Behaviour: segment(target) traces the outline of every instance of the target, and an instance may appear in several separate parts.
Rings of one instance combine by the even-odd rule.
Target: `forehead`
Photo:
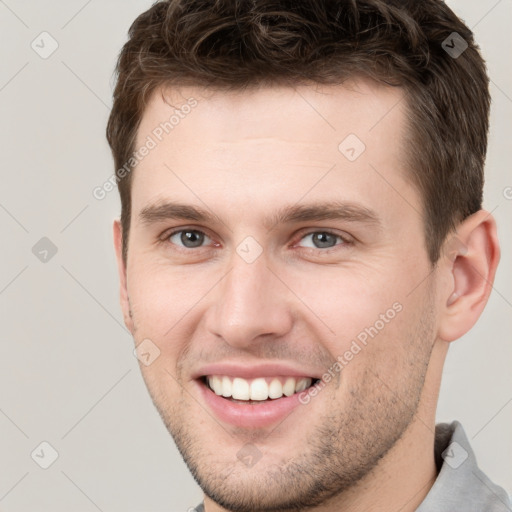
[[[414,202],[414,192],[405,179],[402,142],[405,125],[405,102],[402,89],[382,86],[370,81],[352,80],[336,86],[304,85],[295,87],[273,87],[231,92],[192,87],[158,89],[150,98],[139,127],[136,148],[151,145],[151,149],[135,168],[132,189],[133,212],[140,211],[149,204],[169,198],[202,206],[200,201],[219,199],[218,208],[235,211],[250,203],[267,209],[278,201],[297,201],[306,194],[313,200],[330,193],[333,200],[340,199],[383,207],[396,194],[406,194]]]
[[[181,143],[186,142],[192,143],[195,137],[216,135],[218,139],[229,141],[235,138],[281,136],[287,132],[289,140],[300,142],[322,141],[322,134],[336,132],[339,137],[345,132],[357,132],[360,137],[369,141],[372,130],[402,123],[405,104],[402,88],[387,87],[370,80],[351,79],[340,85],[323,85],[319,84],[299,85],[293,88],[284,86],[262,87],[239,91],[225,91],[198,87],[158,88],[151,96],[145,109],[138,132],[137,143],[142,143],[141,137],[150,132],[161,123],[169,120],[173,113],[178,114],[179,122],[174,118],[172,130]],[[187,104],[193,98],[199,105],[188,112]],[[181,122],[191,116],[197,121],[193,127],[186,127],[192,123]]]

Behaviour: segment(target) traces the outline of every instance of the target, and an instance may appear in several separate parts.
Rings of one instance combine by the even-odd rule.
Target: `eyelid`
[[[162,243],[170,243],[175,246],[181,249],[189,251],[193,249],[180,246],[169,241],[170,237],[178,233],[188,231],[192,231],[200,233],[212,241],[213,241],[215,246],[221,245],[217,242],[214,242],[214,237],[211,236],[208,231],[203,228],[200,228],[192,226],[182,226],[181,227],[171,228],[166,230],[158,237],[159,239],[158,241]],[[194,249],[204,249],[209,246],[203,245]]]
[[[327,252],[333,250],[340,246],[351,245],[355,243],[355,238],[347,233],[345,232],[337,232],[336,230],[329,228],[303,228],[294,238],[295,242],[292,242],[292,247],[294,247],[307,236],[317,233],[324,233],[329,234],[337,238],[341,239],[343,243],[339,243],[332,247],[323,248],[300,247],[303,249],[313,251]],[[206,249],[209,247],[207,245],[194,248],[188,248],[180,246],[169,241],[170,237],[178,233],[186,231],[194,231],[203,234],[213,242],[215,247],[219,247],[220,243],[214,241],[214,238],[203,228],[191,226],[180,226],[182,227],[171,228],[164,231],[159,238],[159,242],[166,243],[170,243],[181,250],[189,251],[193,250]]]
[[[305,230],[298,233],[295,239],[294,245],[303,240],[306,236],[311,235],[317,233],[322,233],[329,234],[342,240],[344,242],[341,244],[337,244],[332,247],[323,249],[317,248],[318,249],[309,248],[305,247],[304,249],[318,250],[324,252],[334,248],[340,245],[349,245],[355,243],[355,238],[347,233],[345,232],[338,232],[335,230],[328,228],[306,228]]]

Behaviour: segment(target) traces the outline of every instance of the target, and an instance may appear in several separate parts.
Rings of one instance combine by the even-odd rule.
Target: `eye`
[[[340,235],[326,231],[317,231],[307,234],[301,238],[301,242],[305,240],[310,240],[309,245],[301,245],[304,247],[316,249],[327,249],[335,247],[337,245],[343,245],[349,242]],[[342,243],[336,243],[338,239]]]
[[[211,239],[204,233],[198,230],[188,229],[176,231],[167,236],[167,240],[176,245],[184,247],[190,249],[201,247],[205,241],[211,241]]]

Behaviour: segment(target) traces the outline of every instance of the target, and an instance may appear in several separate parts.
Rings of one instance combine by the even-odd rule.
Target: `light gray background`
[[[202,494],[188,473],[149,398],[134,357],[132,339],[123,326],[118,300],[118,280],[112,244],[111,223],[120,211],[116,189],[101,202],[92,197],[92,190],[110,176],[114,169],[104,133],[111,103],[112,71],[132,20],[152,4],[146,0],[72,1],[0,0],[1,65],[0,70],[1,167],[0,200],[1,259],[0,272],[1,347],[0,370],[0,511],[158,511],[183,512],[200,502]],[[512,0],[456,1],[448,2],[475,32],[489,66],[493,99],[492,124],[488,161],[485,206],[497,217],[503,253],[494,291],[487,309],[474,330],[450,347],[438,410],[438,421],[460,420],[472,442],[482,469],[496,482],[512,491],[512,394],[510,333],[512,312],[511,233],[512,211],[512,188],[510,139],[512,112],[512,78],[510,73]],[[44,471],[30,456],[43,440],[48,442],[59,452],[56,462]],[[60,47],[44,60],[30,46],[43,30],[49,32]],[[43,237],[48,237],[58,248],[57,254],[45,263],[36,258],[31,249]]]

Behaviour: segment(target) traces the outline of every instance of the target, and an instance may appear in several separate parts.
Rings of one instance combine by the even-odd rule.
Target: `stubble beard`
[[[234,512],[289,512],[304,511],[320,505],[327,505],[374,471],[380,461],[395,445],[405,433],[418,409],[435,336],[433,330],[432,311],[429,304],[410,339],[407,360],[403,368],[405,374],[393,390],[379,375],[378,369],[367,368],[358,383],[346,384],[345,401],[341,410],[332,392],[326,399],[330,401],[330,407],[306,438],[297,440],[295,452],[281,464],[265,465],[264,458],[252,467],[247,467],[237,460],[228,460],[222,453],[222,447],[217,446],[214,439],[199,435],[195,425],[198,417],[190,413],[191,396],[182,390],[178,400],[169,401],[159,385],[146,381],[152,400],[196,482],[210,499],[225,509]],[[297,411],[310,426],[313,420],[300,409],[308,405],[300,405]],[[218,455],[213,457],[210,451],[212,446]],[[345,385],[342,372],[340,382],[341,388]],[[286,419],[279,428],[285,429]],[[205,411],[206,421],[212,421]],[[328,394],[327,387],[321,394]],[[218,427],[212,426],[211,431]]]

